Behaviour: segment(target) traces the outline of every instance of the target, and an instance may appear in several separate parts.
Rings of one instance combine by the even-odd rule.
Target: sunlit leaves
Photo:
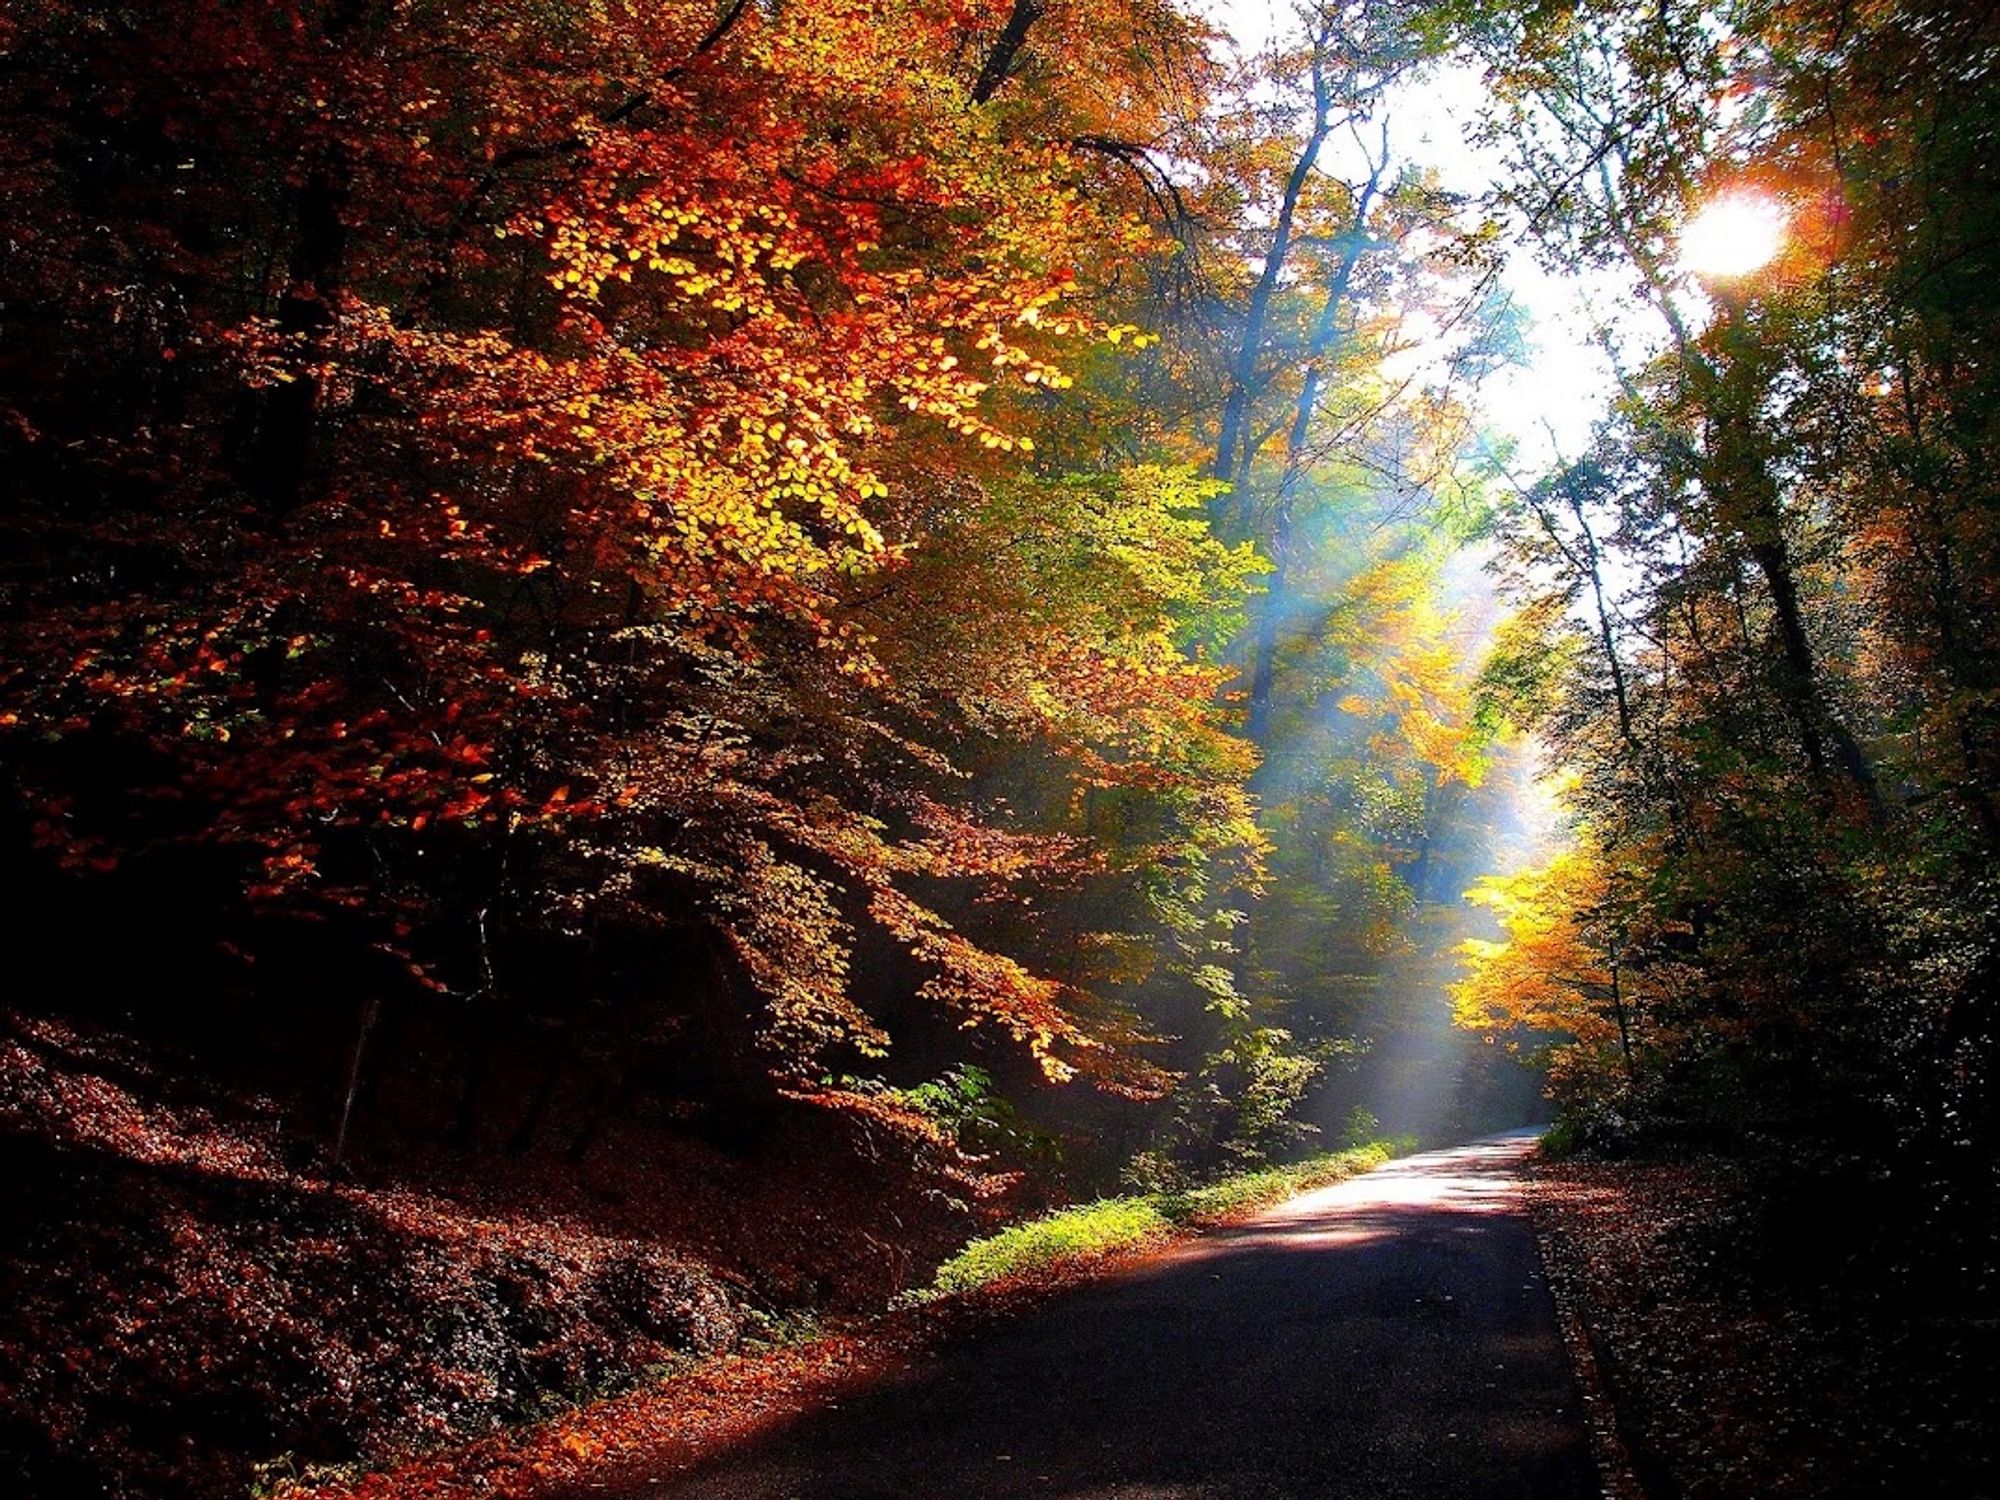
[[[48,310],[32,334],[54,372],[17,426],[32,447],[47,426],[99,468],[36,490],[34,546],[97,562],[9,616],[6,730],[35,839],[75,870],[116,870],[137,846],[233,871],[219,900],[258,913],[338,917],[422,988],[498,1000],[493,932],[570,938],[605,921],[702,935],[771,1067],[799,1082],[829,1048],[874,1056],[889,1040],[851,966],[858,944],[894,940],[926,998],[1025,1047],[1056,1078],[1082,1070],[1148,1088],[1129,1017],[959,930],[959,893],[1020,900],[1098,869],[1063,835],[970,800],[955,758],[964,734],[993,732],[1052,756],[1072,791],[1117,787],[1178,809],[1137,861],[1246,860],[1245,756],[1222,726],[1210,660],[1253,563],[1205,536],[1198,486],[1161,470],[1039,520],[1030,501],[993,502],[1043,538],[1008,555],[946,513],[940,497],[1010,494],[1080,362],[1145,348],[1150,331],[1096,294],[1160,240],[1080,135],[1162,122],[1128,38],[1082,8],[1052,11],[1004,105],[972,107],[980,21],[953,4],[550,6],[504,2],[470,15],[378,6],[89,21],[57,5],[5,39],[43,62],[9,71],[6,102],[59,157],[117,159],[116,208],[36,167],[0,176],[35,248],[6,262],[7,291]],[[1149,63],[1203,74],[1193,26],[1138,0],[1117,11],[1162,48]],[[140,757],[140,786],[69,787],[73,737]],[[128,403],[100,424],[84,351],[124,327],[115,381]],[[106,111],[87,121],[46,100],[88,73]]]

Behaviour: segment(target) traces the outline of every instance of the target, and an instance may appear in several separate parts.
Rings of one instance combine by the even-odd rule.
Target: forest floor
[[[1997,1345],[1992,1322],[1961,1306],[1915,1312],[1905,1297],[1887,1295],[1894,1278],[1851,1265],[1837,1278],[1772,1261],[1772,1227],[1748,1209],[1741,1163],[1544,1162],[1534,1173],[1530,1199],[1551,1282],[1584,1336],[1586,1373],[1601,1376],[1617,1418],[1616,1433],[1652,1500],[1833,1500],[1838,1497],[1918,1495],[1963,1500],[1995,1496],[1996,1403],[1989,1380]],[[1865,1239],[1865,1223],[1827,1224],[1819,1251],[1852,1254]]]
[[[1158,1245],[1144,1244],[1071,1259],[937,1302],[899,1308],[878,1316],[834,1316],[779,1342],[750,1340],[735,1351],[695,1361],[682,1371],[540,1421],[509,1426],[468,1442],[441,1446],[385,1467],[330,1471],[277,1489],[283,1500],[548,1500],[575,1493],[646,1484],[657,1474],[675,1472],[783,1426],[807,1411],[835,1408],[849,1396],[898,1380],[939,1349],[984,1327],[1003,1325],[1065,1289],[1081,1286],[1145,1259]]]
[[[0,1490],[13,1497],[221,1497],[284,1489],[371,1494],[539,1494],[621,1452],[690,1452],[739,1441],[770,1420],[886,1377],[923,1352],[1203,1226],[1381,1161],[1379,1146],[1164,1198],[1119,1200],[1145,1218],[1140,1231],[1077,1256],[1068,1220],[1102,1231],[1090,1209],[1049,1217],[992,1241],[978,1267],[960,1265],[962,1293],[881,1315],[976,1235],[1022,1213],[1019,1184],[979,1173],[873,1097],[797,1118],[752,1151],[725,1148],[656,1121],[615,1120],[581,1163],[558,1151],[442,1146],[436,1130],[377,1130],[339,1174],[327,1171],[325,1114],[199,1063],[156,1037],[0,1009],[0,1334]],[[370,1108],[401,1124],[391,1097]]]
[[[304,1130],[293,1102],[216,1077],[160,1044],[106,1028],[0,1011],[0,1491],[15,1497],[240,1495],[328,1464],[375,1460],[542,1418],[724,1354],[790,1342],[822,1312],[880,1307],[992,1222],[999,1206],[976,1201],[982,1182],[925,1167],[896,1123],[853,1113],[803,1120],[749,1157],[677,1132],[618,1121],[581,1164],[552,1152],[430,1147],[358,1154],[344,1173],[327,1173],[324,1130]]]

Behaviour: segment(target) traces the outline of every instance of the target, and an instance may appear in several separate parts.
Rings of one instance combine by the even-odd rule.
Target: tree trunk
[[[380,998],[371,996],[364,1004],[351,1057],[349,1075],[332,1151],[332,1168],[337,1171],[341,1167],[350,1130],[356,1098],[360,1085],[365,1048],[380,1009]]]
[[[1313,79],[1315,102],[1312,128],[1287,177],[1269,246],[1247,310],[1243,334],[1231,369],[1211,475],[1218,480],[1236,482],[1252,398],[1260,386],[1258,360],[1269,312],[1291,249],[1298,206],[1320,152],[1331,131],[1331,100],[1322,55],[1325,37],[1315,43]]]
[[[1726,354],[1722,367],[1705,367],[1710,399],[1710,446],[1701,478],[1720,519],[1741,537],[1766,586],[1774,612],[1780,653],[1779,690],[1815,784],[1830,793],[1834,766],[1863,800],[1871,822],[1880,825],[1885,813],[1873,770],[1858,742],[1823,701],[1787,536],[1778,487],[1756,423],[1761,392],[1751,356]],[[1723,348],[1739,341],[1742,334],[1735,309],[1724,302]]]
[[[1046,11],[1046,0],[1015,0],[1007,21],[994,45],[987,55],[970,93],[970,100],[975,105],[986,104],[1011,76],[1030,30]]]
[[[288,353],[309,364],[321,356],[334,323],[333,308],[345,255],[346,232],[340,216],[346,193],[330,167],[315,168],[298,195],[298,238],[290,263],[287,285],[279,303],[276,326]],[[319,375],[301,368],[291,380],[272,387],[264,400],[252,480],[269,514],[282,519],[301,501],[311,462],[322,391]]]

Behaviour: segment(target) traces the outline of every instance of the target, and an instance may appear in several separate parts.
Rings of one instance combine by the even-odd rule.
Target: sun
[[[1788,216],[1782,204],[1769,196],[1739,191],[1714,200],[1701,209],[1681,230],[1681,265],[1695,275],[1723,278],[1744,276],[1763,267],[1776,257],[1783,244]]]

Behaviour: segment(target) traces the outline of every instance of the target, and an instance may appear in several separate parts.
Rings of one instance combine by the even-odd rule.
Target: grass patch
[[[1384,1164],[1394,1156],[1414,1148],[1407,1142],[1376,1142],[1290,1164],[1232,1176],[1202,1188],[1161,1195],[1162,1211],[1174,1224],[1196,1224],[1275,1204],[1298,1194],[1336,1183]]]
[[[1165,1237],[1177,1228],[1210,1222],[1269,1205],[1368,1171],[1413,1148],[1413,1141],[1372,1143],[1292,1164],[1235,1175],[1198,1189],[1110,1198],[1057,1211],[974,1241],[940,1267],[930,1288],[909,1299],[915,1301],[966,1291],[1066,1261],[1099,1256]]]
[[[932,1286],[915,1299],[965,1291],[1069,1259],[1103,1254],[1164,1235],[1173,1225],[1162,1212],[1158,1195],[1107,1199],[1065,1209],[973,1241],[939,1268]]]

